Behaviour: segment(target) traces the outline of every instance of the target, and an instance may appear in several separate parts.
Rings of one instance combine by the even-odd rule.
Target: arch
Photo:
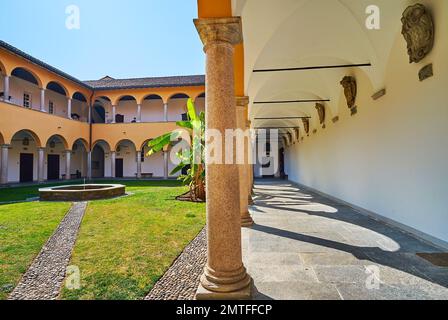
[[[113,101],[107,96],[97,96],[99,97],[95,97],[95,101],[96,100],[100,99],[105,100],[109,102]]]
[[[47,84],[46,89],[47,89],[62,95],[68,97],[68,91],[65,87],[65,86],[56,81],[52,81]]]
[[[63,143],[65,151],[66,150],[72,150],[70,149],[69,148],[69,144],[68,144],[66,139],[62,136],[58,134],[56,134],[51,136],[47,139],[46,146],[52,141],[52,140],[56,138],[60,140]]]
[[[176,93],[172,95],[168,98],[168,101],[172,99],[189,99],[190,97],[190,96],[184,93]]]
[[[85,95],[78,91],[73,94],[72,99],[87,103],[87,97],[86,99]]]
[[[160,95],[156,94],[147,94],[149,95],[145,95],[141,100],[140,104],[144,104],[142,103],[146,100],[162,100],[163,103],[163,99]]]
[[[4,139],[2,134],[0,131],[0,145],[4,144]]]
[[[73,146],[79,142],[83,145],[86,150],[89,150],[88,146],[88,142],[83,138],[79,138],[75,140],[72,145],[72,149],[73,151]]]
[[[126,94],[122,94],[124,95],[119,96],[113,101],[113,105],[118,106],[119,103],[123,101],[131,101],[135,100],[137,103],[137,98],[132,95]]]
[[[204,92],[203,92],[199,94],[194,98],[194,102],[195,101],[199,98],[205,98],[206,97],[206,93]]]
[[[138,150],[136,147],[136,145],[132,140],[128,139],[123,139],[119,141],[115,144],[114,150],[117,151],[117,149],[120,145],[121,143],[128,142],[133,146],[135,151],[139,151]]]
[[[11,73],[12,76],[16,77],[34,84],[41,88],[42,88],[42,82],[40,78],[32,71],[28,69],[22,67],[18,67],[14,69],[13,69]]]
[[[105,140],[101,139],[97,140],[92,144],[92,150],[96,147],[98,146],[102,148],[104,152],[111,150],[110,144]],[[104,144],[108,149],[109,150],[104,150]]]
[[[95,123],[106,123],[106,110],[102,103],[98,100],[97,99],[94,103],[92,113],[92,122]]]
[[[146,139],[141,145],[140,149],[136,151],[143,151],[145,147],[146,147],[148,142],[154,139],[152,138],[148,138],[150,139]]]
[[[22,129],[17,131],[12,135],[11,140],[11,144],[12,142],[12,141],[16,135],[21,133],[25,133],[31,136],[35,142],[36,143],[36,147],[42,147],[41,141],[37,134],[33,131],[28,129]]]

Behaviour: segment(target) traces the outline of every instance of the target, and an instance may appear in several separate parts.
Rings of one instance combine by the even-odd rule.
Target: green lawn
[[[25,203],[6,205],[0,206],[0,300],[6,299],[9,292],[14,288],[27,268],[35,257],[40,251],[43,245],[51,235],[70,207],[70,203]],[[3,190],[0,190],[0,193],[3,197]]]
[[[176,201],[175,197],[187,191],[178,181],[119,181],[127,186],[128,196],[115,199],[90,202],[79,233],[70,264],[80,267],[82,289],[76,290],[63,289],[60,299],[142,299],[182,251],[185,246],[198,234],[205,224],[205,204]],[[51,235],[69,208],[70,203],[51,203],[29,202],[13,204],[0,205],[0,299],[5,299],[8,293],[17,283],[43,245]],[[35,186],[0,189],[0,201],[18,201],[38,196],[38,188],[43,186]],[[103,181],[98,183],[111,183],[115,181]]]
[[[127,185],[127,189],[132,195],[122,198],[92,202],[88,206],[70,264],[79,267],[81,275],[81,289],[77,290],[63,289],[61,299],[142,299],[185,247],[199,232],[205,224],[205,204],[176,201],[174,197],[181,194],[188,189],[180,186],[178,181],[164,181],[160,182],[150,181],[126,182],[121,181]]]

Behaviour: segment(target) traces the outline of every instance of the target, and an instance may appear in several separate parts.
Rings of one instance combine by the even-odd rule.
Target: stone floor
[[[206,230],[204,228],[197,236],[183,251],[163,276],[158,281],[147,296],[146,295],[145,300],[193,300],[199,285],[200,277],[202,275],[207,258]]]
[[[55,300],[58,296],[65,277],[66,271],[78,233],[79,228],[87,207],[87,202],[78,202],[73,204],[69,211],[59,225],[54,233],[47,242],[24,275],[19,283],[7,299],[11,300]]]
[[[425,252],[441,252],[441,250],[393,227],[362,215],[351,208],[309,191],[295,186],[283,181],[269,180],[257,181],[256,192],[257,196],[252,211],[255,224],[252,229],[243,229],[243,254],[245,264],[254,281],[255,288],[254,299],[448,299],[448,268],[437,267],[415,254]]]

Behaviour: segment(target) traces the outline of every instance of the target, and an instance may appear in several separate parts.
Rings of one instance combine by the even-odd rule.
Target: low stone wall
[[[62,186],[51,188],[47,188],[39,189],[40,199],[42,201],[86,201],[112,198],[125,195],[125,185],[78,185],[76,186]]]

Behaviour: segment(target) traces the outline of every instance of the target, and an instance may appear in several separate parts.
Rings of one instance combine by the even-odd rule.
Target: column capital
[[[236,106],[242,108],[247,108],[249,103],[249,97],[247,96],[243,96],[239,97],[236,97]]]
[[[6,148],[8,149],[12,146],[9,144],[1,144],[1,146],[0,144],[1,148]]]
[[[67,149],[63,151],[66,153],[72,153],[72,150]]]
[[[230,17],[228,18],[214,18],[194,19],[194,23],[201,39],[204,45],[207,46],[212,43],[221,42],[228,43],[234,45],[241,43],[243,41],[242,26],[241,17]]]

